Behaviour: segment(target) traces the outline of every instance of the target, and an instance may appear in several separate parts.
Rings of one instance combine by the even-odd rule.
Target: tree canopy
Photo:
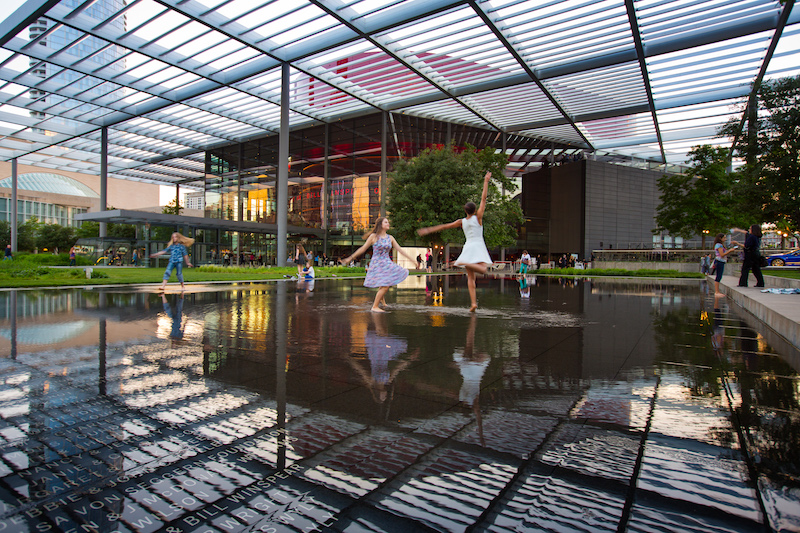
[[[414,238],[416,229],[450,222],[465,217],[463,206],[468,201],[479,203],[486,171],[492,172],[484,221],[484,239],[489,248],[500,246],[513,246],[517,235],[517,226],[523,222],[522,210],[518,202],[509,196],[501,194],[501,186],[508,194],[517,190],[514,181],[503,174],[508,158],[489,146],[481,151],[467,144],[463,151],[451,146],[426,149],[416,157],[396,163],[389,182],[387,207],[395,234],[402,239]],[[465,242],[462,230],[457,229],[429,235],[430,242],[437,244]]]
[[[659,178],[660,202],[655,219],[657,226],[652,233],[668,232],[672,235],[690,238],[695,235],[702,235],[702,246],[705,247],[705,230],[710,234],[727,231],[734,221],[733,199],[729,192],[734,179],[727,171],[730,155],[728,148],[708,146],[695,146],[689,153],[692,166],[686,173],[678,175],[665,175]]]
[[[757,92],[756,105],[749,108],[748,118],[743,128],[738,119],[733,119],[720,130],[720,135],[735,138],[734,154],[744,158],[746,164],[737,170],[733,191],[738,201],[738,211],[749,218],[747,223],[773,222],[795,230],[800,229],[800,75],[762,83]]]

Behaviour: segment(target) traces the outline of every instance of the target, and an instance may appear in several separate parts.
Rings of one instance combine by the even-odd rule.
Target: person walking
[[[432,273],[433,256],[430,247],[427,251],[426,256],[426,270],[428,273]]]
[[[439,231],[461,227],[465,233],[466,241],[459,256],[454,262],[453,266],[464,267],[467,273],[469,294],[471,303],[470,312],[476,312],[477,306],[475,274],[486,274],[488,268],[493,262],[486,247],[483,237],[483,217],[486,207],[489,183],[491,179],[491,172],[487,172],[484,179],[481,201],[478,207],[472,202],[468,202],[463,206],[467,217],[449,223],[425,228],[418,229],[417,233],[422,236]]]
[[[761,270],[761,261],[760,247],[762,234],[760,225],[754,223],[746,234],[744,245],[744,259],[738,284],[739,287],[747,287],[749,273],[751,269],[756,279],[757,283],[756,287],[764,287],[765,285],[763,276]]]
[[[181,290],[185,290],[184,280],[182,271],[184,260],[188,267],[193,267],[188,257],[187,246],[194,244],[194,239],[185,236],[175,231],[172,235],[170,243],[168,247],[161,251],[150,255],[151,258],[167,254],[169,252],[170,258],[164,274],[162,285],[158,289],[164,291],[174,268],[176,271],[177,280],[181,283]]]
[[[371,246],[373,250],[367,273],[363,285],[369,288],[379,288],[371,309],[372,312],[385,312],[379,306],[382,302],[385,306],[384,296],[390,287],[396,285],[406,279],[409,273],[407,269],[393,262],[390,254],[392,249],[396,250],[412,262],[416,260],[403,250],[392,236],[388,234],[390,223],[386,217],[378,217],[371,233],[366,236],[366,243],[355,252],[346,258],[340,259],[340,263],[346,265],[356,258],[364,254]]]
[[[724,246],[725,234],[723,233],[718,233],[715,238],[714,243],[715,259],[714,263],[715,275],[715,295],[723,295],[719,289],[719,284],[724,273],[726,262],[727,264],[727,255],[728,255],[736,250],[740,244],[736,241],[731,240],[732,248],[728,249]]]
[[[70,247],[69,256],[69,266],[75,266],[76,264],[76,253],[75,246]]]
[[[13,258],[11,246],[9,243],[6,247],[3,260],[12,260]]]

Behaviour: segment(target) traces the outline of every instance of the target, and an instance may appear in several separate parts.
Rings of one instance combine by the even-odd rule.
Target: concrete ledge
[[[796,294],[788,295],[762,293],[760,288],[752,287],[738,287],[738,276],[723,276],[719,289],[730,298],[733,302],[756,318],[787,342],[792,348],[791,353],[787,353],[790,362],[795,368],[799,368],[800,358],[798,354],[800,350],[800,295]],[[775,341],[769,343],[775,345]],[[712,284],[714,279],[710,278]]]

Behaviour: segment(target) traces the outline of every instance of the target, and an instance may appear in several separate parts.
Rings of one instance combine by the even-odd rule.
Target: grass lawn
[[[0,287],[9,288],[127,284],[161,283],[165,268],[93,267],[93,279],[86,279],[84,267],[62,268],[49,268],[32,265],[22,265],[18,269],[0,268]],[[187,283],[198,282],[223,281],[231,282],[244,281],[256,281],[282,279],[286,275],[297,275],[297,268],[287,267],[259,268],[216,267],[202,267],[198,268],[183,268],[184,278]],[[364,268],[336,267],[315,267],[316,279],[339,277],[362,277],[366,274]],[[178,283],[174,272],[169,283]]]
[[[68,268],[52,268],[29,261],[0,262],[0,288],[17,288],[100,285],[153,284],[160,283],[163,277],[164,267],[155,268],[133,267],[102,267],[93,266],[92,278],[87,280],[83,266]],[[203,266],[198,268],[184,268],[184,278],[187,283],[200,282],[232,282],[274,280],[297,274],[296,267],[253,268],[208,266]],[[536,275],[549,276],[610,277],[681,278],[690,278],[702,279],[703,275],[697,272],[684,273],[671,270],[577,269],[548,269],[535,271]],[[337,267],[315,267],[316,279],[339,277],[364,277],[365,268]],[[800,277],[799,272],[782,272],[776,273],[788,277]],[[174,273],[169,283],[178,283]]]
[[[790,271],[789,270],[783,271],[774,271],[767,269],[762,269],[762,273],[765,275],[780,277],[795,279],[800,279],[800,271],[796,270]]]

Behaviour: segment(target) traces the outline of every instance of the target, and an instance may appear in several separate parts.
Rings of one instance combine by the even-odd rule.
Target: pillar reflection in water
[[[286,437],[285,433],[286,425],[286,382],[288,317],[287,312],[287,282],[277,284],[274,309],[275,313],[274,325],[275,329],[275,345],[274,349],[276,370],[277,430],[277,468],[282,471],[286,466]]]
[[[17,327],[16,323],[17,313],[17,290],[12,290],[10,294],[10,304],[11,340],[11,359],[16,360],[17,356]]]

